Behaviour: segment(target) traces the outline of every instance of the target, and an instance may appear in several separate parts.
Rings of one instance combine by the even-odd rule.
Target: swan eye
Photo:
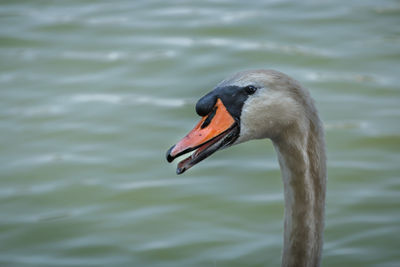
[[[252,85],[248,85],[250,86],[247,86],[244,88],[247,94],[251,95],[254,94],[257,90],[258,89],[254,86]]]

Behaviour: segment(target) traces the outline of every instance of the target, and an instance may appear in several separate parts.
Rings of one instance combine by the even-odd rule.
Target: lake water
[[[197,100],[228,75],[240,70],[259,68],[271,68],[285,72],[309,88],[316,101],[326,128],[329,174],[323,266],[400,266],[400,3],[394,0],[372,1],[223,1],[72,1],[0,1],[0,266],[279,266],[282,246],[283,198],[281,177],[276,155],[269,140],[254,141],[219,152],[179,177],[175,175],[176,163],[168,164],[165,159],[165,151],[188,132],[198,120],[193,107]]]

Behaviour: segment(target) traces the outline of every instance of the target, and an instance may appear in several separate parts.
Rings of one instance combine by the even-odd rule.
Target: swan
[[[176,158],[189,152],[194,151],[190,156],[178,163],[177,168],[177,174],[181,174],[218,150],[254,139],[269,138],[273,143],[274,148],[277,154],[284,186],[284,231],[282,259],[282,266],[287,267],[300,266],[309,267],[320,266],[322,253],[326,186],[326,164],[325,145],[323,127],[318,115],[314,102],[308,91],[296,81],[285,74],[274,70],[251,70],[237,73],[221,82],[210,92],[201,98],[197,103],[195,108],[198,115],[202,117],[199,123],[181,140],[167,151],[166,157],[169,163]]]

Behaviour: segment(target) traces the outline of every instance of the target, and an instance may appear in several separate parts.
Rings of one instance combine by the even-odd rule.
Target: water
[[[400,266],[400,228],[400,89],[400,6],[398,1],[305,1],[297,3],[286,1],[106,1],[1,1],[0,6],[0,178],[0,266],[279,266],[282,245],[283,195],[279,167],[271,143],[265,140],[251,142],[217,153],[181,176],[175,176],[175,164],[166,164],[165,151],[185,134],[199,120],[194,111],[195,101],[225,77],[239,70],[259,68],[273,68],[289,74],[311,90],[326,126],[329,174],[323,266]]]

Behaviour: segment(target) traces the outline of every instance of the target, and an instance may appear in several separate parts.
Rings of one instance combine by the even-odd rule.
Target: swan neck
[[[323,132],[321,127],[310,122],[308,129],[303,131],[298,128],[288,131],[284,137],[274,141],[274,146],[277,152],[283,180],[284,187],[285,209],[284,232],[284,245],[282,257],[282,266],[287,267],[291,266],[308,267],[320,266],[322,250],[324,221],[324,217],[326,178],[326,169]]]

